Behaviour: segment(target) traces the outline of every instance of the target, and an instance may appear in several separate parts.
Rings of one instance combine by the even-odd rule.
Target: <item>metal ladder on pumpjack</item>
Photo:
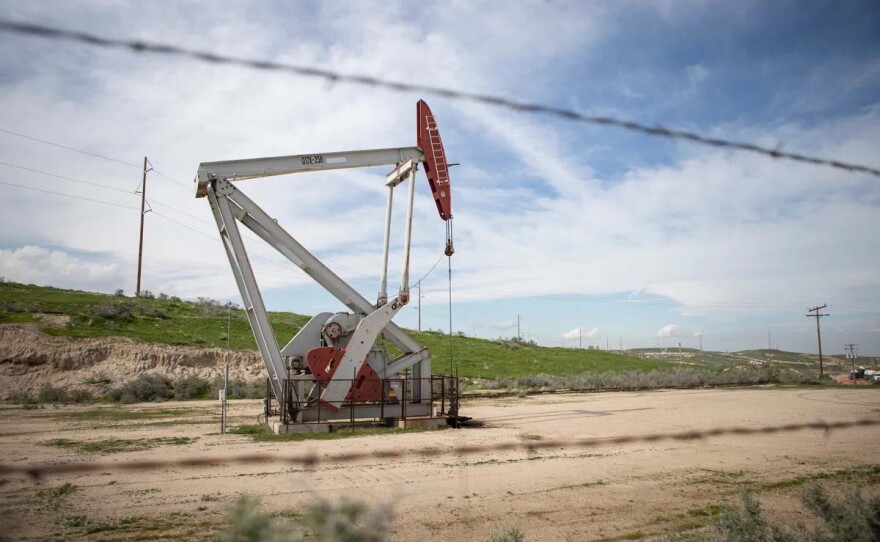
[[[432,156],[436,167],[436,182],[438,188],[445,187],[449,182],[448,167],[446,163],[445,154],[435,119],[431,114],[425,116],[426,124]],[[445,191],[447,189],[441,188]]]

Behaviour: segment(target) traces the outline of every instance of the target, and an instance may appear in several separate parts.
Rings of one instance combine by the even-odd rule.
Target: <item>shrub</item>
[[[180,400],[186,400],[198,398],[204,398],[210,395],[211,389],[210,383],[204,379],[194,375],[190,375],[177,381],[174,385],[174,398]]]
[[[52,404],[66,403],[70,402],[70,397],[66,389],[58,387],[55,387],[51,384],[44,384],[37,393],[37,401],[41,403],[54,403]]]
[[[229,510],[226,521],[226,529],[217,534],[215,539],[219,542],[269,542],[289,540],[273,517],[258,510],[259,500],[255,498],[245,496],[238,499]]]
[[[320,500],[307,509],[303,519],[306,526],[310,532],[309,537],[317,540],[337,542],[381,542],[390,539],[392,511],[389,505],[379,505],[372,508],[366,504],[346,499],[335,502]],[[304,540],[303,534],[289,532],[293,527],[286,527],[270,515],[259,511],[259,499],[245,496],[240,498],[231,508],[227,517],[227,527],[217,535],[216,540],[224,542]]]
[[[525,534],[521,528],[513,526],[506,526],[492,534],[491,542],[524,542]]]
[[[219,315],[224,312],[223,307],[218,301],[210,298],[200,297],[196,300],[202,310],[202,317],[210,317]]]
[[[168,319],[169,315],[163,310],[159,308],[150,308],[144,311],[144,315],[150,317],[162,319]]]
[[[158,401],[170,399],[174,397],[174,388],[170,380],[161,376],[144,374],[118,388],[111,390],[108,394],[108,398],[114,401],[126,403]]]
[[[484,387],[488,389],[581,389],[585,390],[609,388],[622,389],[687,388],[707,385],[742,384],[758,384],[774,382],[773,375],[766,368],[752,368],[723,371],[711,371],[688,368],[672,369],[657,369],[650,371],[641,371],[589,373],[555,376],[543,374],[514,378],[501,378],[485,382]]]
[[[21,390],[15,390],[10,392],[7,396],[7,401],[9,401],[27,407],[34,405],[37,403],[36,399],[30,392]]]
[[[143,290],[140,294],[140,297],[147,299],[151,299],[155,298],[155,296],[151,291],[147,290]]]
[[[108,320],[116,320],[129,322],[133,319],[131,310],[133,305],[129,302],[114,302],[116,303],[111,303],[100,305],[92,309],[92,315],[101,318]]]
[[[820,519],[821,523],[812,532],[808,532],[804,526],[799,524],[789,529],[766,521],[758,501],[754,494],[747,491],[742,496],[742,510],[728,507],[724,509],[713,523],[717,540],[728,542],[785,542],[799,540],[814,542],[868,542],[880,540],[880,495],[867,499],[856,489],[852,489],[839,500],[830,499],[821,486],[815,485],[807,488],[802,498],[803,502],[807,509]]]
[[[361,502],[343,498],[338,501],[321,500],[310,506],[305,517],[306,524],[315,535],[316,539],[321,540],[345,542],[381,542],[389,539],[393,515],[392,508],[386,504],[380,504],[372,508]]]
[[[98,372],[84,381],[85,384],[94,385],[106,385],[112,383],[112,379],[111,379],[102,372]]]
[[[265,396],[265,381],[259,379],[252,381],[247,381],[243,379],[230,379],[227,388],[227,399],[238,399],[261,398]],[[223,385],[223,377],[218,377],[212,385],[212,389],[222,389]]]
[[[714,523],[719,539],[728,542],[737,542],[741,541],[760,542],[785,539],[770,538],[772,534],[763,516],[760,503],[754,493],[747,491],[742,494],[742,510],[730,507],[723,509]]]
[[[121,289],[117,289],[114,294],[116,296],[120,296],[120,297],[124,296],[124,290],[120,288]]]
[[[158,295],[158,299],[163,300],[168,300],[169,298],[170,297],[166,294],[161,292]]]
[[[88,390],[84,389],[74,389],[69,392],[69,400],[74,403],[87,403],[94,402],[95,400],[94,394]]]
[[[841,499],[837,501],[830,499],[820,485],[813,485],[807,489],[803,497],[804,505],[824,522],[825,530],[831,534],[830,538],[821,537],[825,539],[858,542],[867,542],[880,540],[880,495],[868,499],[864,498],[859,490],[852,489]],[[819,539],[821,535],[817,534],[814,538]]]
[[[0,305],[0,312],[13,313],[21,313],[25,312],[25,309],[16,304],[12,303],[10,304],[4,304]]]

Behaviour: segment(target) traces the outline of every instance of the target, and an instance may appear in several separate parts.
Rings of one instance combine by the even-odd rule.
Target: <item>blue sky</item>
[[[832,316],[823,320],[823,345],[832,353],[855,341],[864,353],[880,353],[880,184],[875,178],[428,97],[438,119],[453,168],[453,198],[457,252],[453,259],[454,329],[483,337],[513,336],[521,314],[523,334],[547,345],[586,343],[603,347],[699,345],[723,351],[768,345],[815,352],[815,325],[803,316],[807,307],[828,302]],[[880,167],[880,8],[876,2],[422,2],[263,2],[130,4],[97,2],[0,3],[0,16],[116,36],[177,43],[188,47],[495,94],[678,128]],[[0,165],[0,180],[113,203],[109,205],[0,185],[0,275],[13,280],[104,291],[134,290],[138,212],[138,168],[145,154],[160,173],[147,181],[154,212],[147,216],[145,287],[187,297],[239,299],[205,200],[194,199],[187,187],[201,161],[414,144],[412,111],[419,96],[118,52],[2,34],[0,38],[0,128],[131,162],[134,166],[102,160],[0,132],[0,161],[117,188],[119,192]],[[377,293],[382,235],[382,170],[363,170],[243,182],[241,187],[369,299]],[[254,263],[269,307],[306,313],[343,308],[273,251],[253,242]],[[442,255],[444,231],[423,179],[417,191],[413,276],[423,275]],[[445,259],[423,283],[422,327],[448,329]],[[414,305],[397,318],[406,326],[417,325]],[[399,277],[400,240],[392,254],[392,277]]]

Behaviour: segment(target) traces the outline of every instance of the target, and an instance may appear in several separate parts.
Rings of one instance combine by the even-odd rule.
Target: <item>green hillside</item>
[[[159,343],[203,347],[225,347],[227,343],[227,308],[213,300],[186,301],[175,298],[135,298],[5,282],[0,284],[0,323],[39,322],[35,314],[53,314],[70,316],[66,327],[42,326],[44,333],[77,338],[118,336]],[[432,351],[435,372],[449,373],[451,367],[457,367],[462,376],[488,378],[533,375],[542,373],[555,375],[597,371],[647,370],[671,366],[665,362],[602,351],[539,347],[510,341],[498,341],[456,336],[452,338],[441,333],[411,331],[412,337]],[[255,343],[244,312],[238,308],[231,311],[229,342],[233,349],[256,349]],[[280,343],[285,343],[309,320],[308,316],[285,312],[271,312],[270,320]],[[450,345],[453,363],[450,362]]]

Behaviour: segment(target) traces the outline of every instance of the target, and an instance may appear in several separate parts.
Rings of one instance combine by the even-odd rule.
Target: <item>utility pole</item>
[[[579,349],[582,349],[582,329],[580,326],[578,329],[579,333],[578,337],[579,339]]]
[[[820,323],[820,318],[826,316],[830,316],[830,314],[822,314],[818,311],[827,307],[827,303],[822,305],[808,309],[806,317],[815,317],[816,321],[818,342],[819,366],[819,374],[820,378],[824,376],[824,368],[823,363],[821,339]]]
[[[520,314],[517,314],[517,336],[518,340],[521,340],[521,331],[520,324],[521,318]]]
[[[146,190],[147,168],[148,160],[145,155],[144,159],[142,179],[142,198],[141,205],[140,228],[139,240],[138,263],[137,278],[136,293],[136,297],[140,297],[141,292],[142,258],[143,252],[144,226],[145,210],[145,198]]]
[[[770,329],[769,331],[769,328],[767,332],[768,342],[768,350],[772,350]]]
[[[609,349],[609,341],[607,333],[606,335],[606,351],[610,350]]]
[[[621,353],[623,351],[622,344],[622,336],[619,336],[619,349]]]
[[[421,281],[417,284],[418,296],[418,331],[421,331]]]
[[[681,342],[678,343],[679,353],[679,361],[682,362],[684,362],[683,361]]]
[[[858,354],[858,344],[846,344],[845,349],[847,353],[847,357],[851,360],[851,379],[855,380],[855,369],[856,361]]]
[[[700,332],[699,337],[700,351],[703,352],[703,334],[701,333]]]
[[[223,388],[221,396],[221,434],[225,434],[226,430],[228,409],[228,392],[229,370],[230,341],[231,331],[231,310],[232,306],[231,301],[227,301],[227,308],[228,312],[227,317],[227,347],[225,359],[224,378]]]

